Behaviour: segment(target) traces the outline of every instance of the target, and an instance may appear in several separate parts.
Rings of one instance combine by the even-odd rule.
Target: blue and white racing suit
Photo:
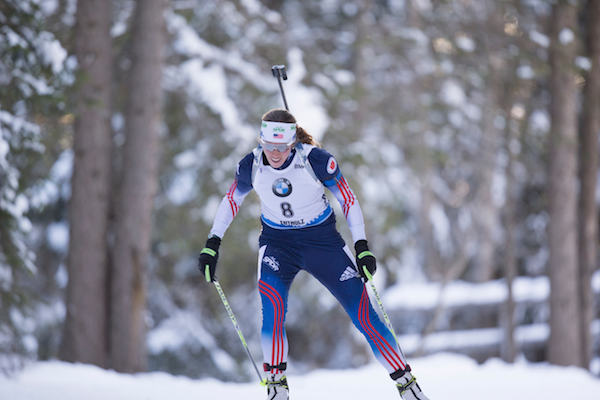
[[[331,191],[339,202],[349,226],[354,241],[365,239],[364,221],[358,200],[344,178],[334,157],[323,149],[304,144],[297,144],[284,164],[276,170],[266,163],[260,147],[247,155],[239,162],[234,182],[220,204],[211,232],[221,238],[237,213],[246,195],[254,188],[260,198],[262,230],[259,240],[258,271],[258,286],[262,304],[262,321],[261,340],[265,364],[276,366],[287,362],[288,344],[284,324],[287,308],[288,293],[293,279],[300,270],[305,270],[319,280],[336,298],[344,308],[354,324],[366,338],[377,359],[390,373],[406,369],[406,361],[392,334],[381,321],[371,305],[366,288],[357,271],[354,257],[335,227],[335,215],[324,192],[325,186]]]

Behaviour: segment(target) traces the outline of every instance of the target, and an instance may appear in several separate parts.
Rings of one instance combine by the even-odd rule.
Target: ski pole
[[[286,99],[283,88],[281,79],[286,80],[287,80],[286,68],[285,65],[275,65],[273,66],[272,67],[272,72],[274,77],[277,78],[280,90],[284,105],[286,110],[289,111],[288,105]]]
[[[216,279],[213,283],[224,305],[230,319],[240,339],[245,350],[247,355],[252,363],[255,370],[259,378],[261,385],[265,383],[256,363],[251,354],[242,332],[237,322],[237,320],[224,293],[220,284]]]
[[[391,320],[386,312],[380,297],[376,288],[374,284],[372,275],[364,265],[363,270],[367,278],[373,293],[374,293],[377,303],[383,315],[386,325],[391,332],[396,342],[398,348],[403,358],[407,359],[406,358],[402,350],[396,335],[395,331],[391,323]]]

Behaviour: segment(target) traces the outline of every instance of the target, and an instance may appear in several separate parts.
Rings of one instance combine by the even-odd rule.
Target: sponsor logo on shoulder
[[[344,281],[348,280],[352,278],[359,277],[359,275],[357,271],[353,268],[349,266],[348,266],[341,275],[339,279],[339,281]]]
[[[262,262],[263,263],[270,267],[272,270],[277,271],[280,269],[280,266],[278,261],[272,256],[264,256]]]
[[[337,163],[334,157],[330,157],[327,163],[327,173],[329,174],[333,174],[337,168]]]

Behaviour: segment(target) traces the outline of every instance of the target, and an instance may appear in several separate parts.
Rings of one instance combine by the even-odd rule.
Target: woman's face
[[[267,159],[270,165],[274,168],[278,168],[282,166],[287,159],[289,155],[291,150],[291,146],[285,146],[285,150],[281,151],[281,149],[274,148],[271,150],[267,149],[268,145],[263,147],[263,149]],[[268,142],[265,143],[268,144]]]

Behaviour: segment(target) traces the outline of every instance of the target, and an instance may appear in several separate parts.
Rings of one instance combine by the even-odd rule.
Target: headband
[[[290,144],[294,142],[296,138],[296,124],[294,123],[275,122],[269,121],[261,121],[260,138],[265,141],[269,142],[278,143],[283,143]]]

